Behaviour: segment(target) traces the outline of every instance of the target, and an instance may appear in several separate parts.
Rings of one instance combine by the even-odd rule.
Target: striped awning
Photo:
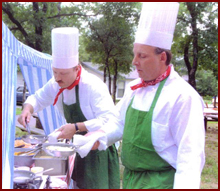
[[[13,188],[13,184],[14,154],[15,125],[16,105],[16,97],[17,75],[17,63],[20,66],[23,76],[28,88],[30,94],[34,94],[36,90],[40,88],[52,77],[52,73],[51,62],[52,60],[50,55],[39,52],[29,47],[18,41],[10,31],[6,25],[2,21],[2,189],[9,189]],[[49,106],[42,111],[38,113],[41,123],[47,136],[50,133],[55,129],[59,127],[65,123],[65,120],[53,106]]]

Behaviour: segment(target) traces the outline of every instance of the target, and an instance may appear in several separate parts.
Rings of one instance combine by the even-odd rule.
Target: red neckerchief
[[[58,93],[55,98],[53,105],[53,107],[56,103],[60,94],[66,89],[70,90],[76,86],[77,85],[78,85],[80,79],[81,73],[81,67],[80,65],[80,69],[78,73],[75,81],[68,87],[64,88],[60,88]]]
[[[146,87],[150,85],[151,86],[157,84],[157,83],[162,81],[169,76],[171,69],[171,65],[169,65],[169,66],[165,72],[157,78],[156,79],[149,82],[145,82],[145,81],[141,79],[143,81],[140,83],[130,87],[132,90],[136,90],[137,88]]]

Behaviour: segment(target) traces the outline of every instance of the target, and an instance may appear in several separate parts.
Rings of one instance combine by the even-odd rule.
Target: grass
[[[28,133],[27,132],[20,129],[21,128],[16,127],[16,130],[15,137],[22,137],[23,135],[27,135]]]
[[[20,115],[22,110],[20,109],[22,108],[16,108],[16,115]]]
[[[201,189],[218,189],[218,122],[208,122],[207,127],[206,138],[206,142],[205,149],[206,159],[205,166],[204,166],[201,178]]]
[[[203,99],[205,103],[210,104],[212,104],[212,100],[210,99],[211,100]]]

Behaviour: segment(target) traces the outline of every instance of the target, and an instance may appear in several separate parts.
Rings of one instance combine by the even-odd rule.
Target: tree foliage
[[[86,46],[86,50],[91,56],[94,63],[100,64],[100,68],[104,70],[104,83],[106,80],[107,75],[108,77],[110,95],[111,93],[111,89],[112,74],[113,76],[113,99],[115,102],[115,96],[117,87],[116,86],[117,79],[120,72],[127,74],[131,71],[132,51],[132,47],[134,32],[133,27],[136,23],[138,18],[137,11],[130,11],[136,9],[137,4],[135,3],[113,2],[111,3],[104,3],[100,5],[102,9],[102,15],[100,18],[91,20],[88,21],[90,29],[85,35],[84,41]]]
[[[213,72],[209,70],[205,71],[206,70],[198,70],[197,75],[196,73],[197,85],[197,89],[200,95],[203,96],[217,96],[218,94],[218,82],[214,75],[213,76]]]
[[[218,26],[216,21],[217,17],[218,11],[217,3],[213,2],[187,2],[185,3],[180,3],[180,7],[178,16],[178,20],[175,32],[174,42],[172,50],[175,55],[174,60],[178,59],[177,63],[182,64],[181,60],[183,60],[185,64],[189,78],[189,82],[196,90],[196,73],[197,69],[211,70],[216,78],[217,80],[218,76]],[[179,65],[178,69],[180,70],[181,66]]]
[[[63,2],[2,2],[2,19],[13,33],[18,40],[35,49],[46,53],[51,54],[51,30],[56,27],[76,26],[80,31],[80,45],[79,49],[80,59],[84,61],[92,61],[100,64],[100,68],[104,70],[110,81],[112,76],[114,81],[113,98],[116,90],[116,83],[119,73],[129,73],[132,60],[132,47],[134,34],[139,18],[142,3],[136,2],[82,2],[78,3],[72,2],[67,6],[63,6]],[[174,37],[172,48],[173,58],[172,62],[177,70],[182,74],[188,74],[190,84],[199,91],[201,90],[200,77],[196,75],[197,70],[204,71],[204,76],[211,71],[214,77],[218,79],[218,2],[181,2]],[[205,88],[205,83],[203,83],[203,88]]]
[[[81,17],[86,17],[87,15],[82,12],[79,6],[62,7],[61,2],[31,2],[27,3],[13,2],[2,2],[2,11],[3,9],[2,16],[3,20],[16,37],[18,40],[39,51],[51,54],[51,30],[54,28],[64,26],[66,27],[71,26],[75,26],[79,28],[81,25],[79,21]]]

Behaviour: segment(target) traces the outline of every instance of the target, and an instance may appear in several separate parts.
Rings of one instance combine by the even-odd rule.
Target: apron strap
[[[77,84],[76,89],[76,103],[80,103],[79,100],[79,92],[78,94],[79,90],[79,86]]]

